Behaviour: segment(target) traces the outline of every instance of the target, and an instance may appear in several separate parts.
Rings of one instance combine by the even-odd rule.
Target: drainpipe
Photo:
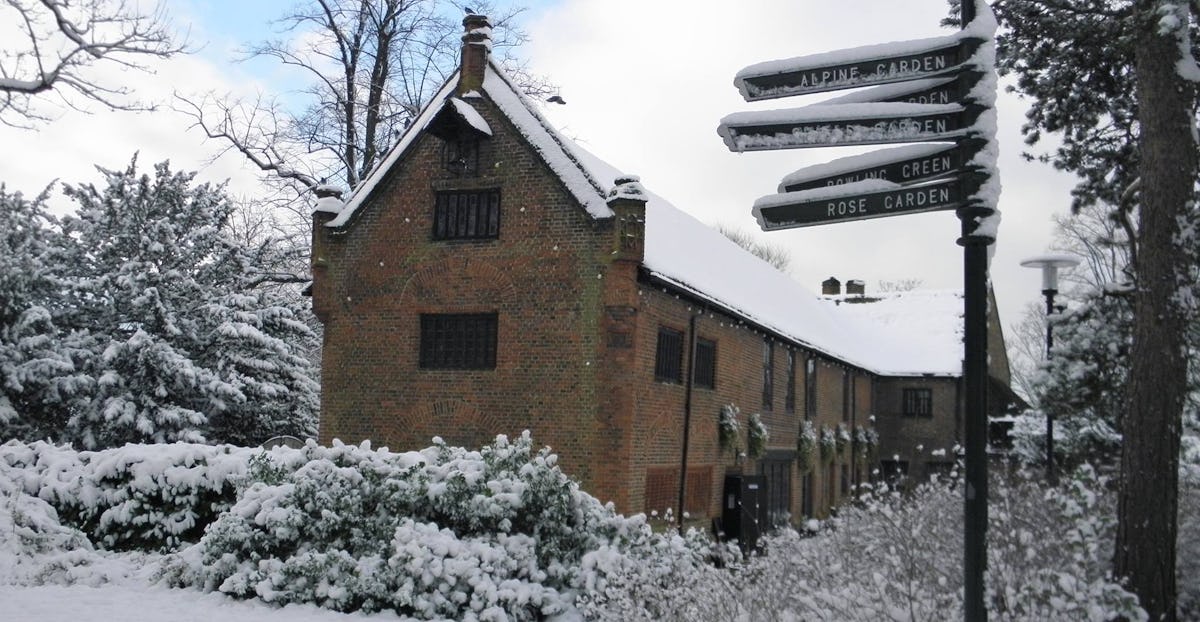
[[[685,390],[684,415],[681,460],[680,482],[678,495],[677,518],[678,527],[681,533],[683,528],[689,446],[690,426],[692,407],[696,339],[696,325],[697,315],[692,313],[689,320],[688,353],[688,360]]]

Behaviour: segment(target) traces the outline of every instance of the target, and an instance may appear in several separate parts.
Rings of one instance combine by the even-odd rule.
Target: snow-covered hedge
[[[128,445],[110,450],[77,452],[69,448],[41,442],[26,444],[13,441],[0,446],[0,463],[25,492],[53,505],[64,524],[82,531],[99,549],[165,551],[199,540],[206,526],[232,505],[237,495],[237,486],[252,456],[263,453],[256,449],[181,443],[157,445]]]
[[[232,508],[211,525],[199,543],[181,552],[169,566],[166,577],[173,585],[202,587],[241,597],[258,597],[274,603],[311,602],[340,611],[388,609],[424,619],[537,619],[566,610],[570,602],[567,592],[586,582],[580,575],[582,557],[604,545],[617,546],[632,539],[654,538],[643,521],[626,520],[585,493],[556,466],[556,457],[547,450],[536,451],[528,433],[511,442],[502,436],[478,452],[439,443],[419,452],[395,453],[358,446],[309,447],[253,464],[248,475],[249,485]]]

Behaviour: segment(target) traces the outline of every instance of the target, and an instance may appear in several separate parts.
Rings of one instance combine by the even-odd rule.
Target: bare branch
[[[87,0],[72,3],[65,0],[6,0],[0,7],[0,21],[20,24],[19,36],[0,43],[0,123],[20,127],[29,127],[51,116],[37,106],[50,93],[58,93],[60,102],[75,109],[79,106],[77,96],[115,110],[150,110],[153,105],[129,99],[130,90],[126,87],[104,83],[95,77],[96,67],[105,64],[147,70],[138,58],[168,58],[184,50],[184,46],[175,43],[162,7],[142,14],[121,0]]]

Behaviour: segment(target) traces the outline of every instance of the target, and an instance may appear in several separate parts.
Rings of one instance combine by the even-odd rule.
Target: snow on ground
[[[80,622],[85,620],[135,622],[291,622],[396,621],[404,619],[392,613],[364,614],[344,614],[310,605],[290,605],[283,607],[273,607],[258,600],[238,601],[218,593],[204,593],[196,590],[176,589],[131,583],[98,587],[49,585],[36,587],[0,586],[0,622]]]

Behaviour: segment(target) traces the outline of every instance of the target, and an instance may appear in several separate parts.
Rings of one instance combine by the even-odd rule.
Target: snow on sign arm
[[[844,104],[835,106],[817,105],[793,109],[734,113],[723,118],[718,130],[728,148],[734,152],[816,147],[836,145],[863,145],[954,140],[965,135],[983,110],[979,106],[954,104],[942,105],[886,102],[878,103]]]
[[[969,180],[961,176],[955,176],[914,185],[904,185],[877,179],[854,182],[841,185],[765,196],[755,201],[753,213],[764,231],[829,223],[885,217],[905,213],[913,213],[957,208],[970,193]]]
[[[889,43],[835,51],[796,58],[758,63],[744,68],[736,75],[734,83],[747,101],[752,101],[927,78],[957,72],[982,43],[982,38],[958,35]]]
[[[780,193],[841,185],[867,179],[878,179],[905,184],[937,178],[958,173],[982,146],[980,141],[964,141],[957,143],[940,143],[920,144],[891,148],[843,158],[803,168],[785,176],[778,188]]]

